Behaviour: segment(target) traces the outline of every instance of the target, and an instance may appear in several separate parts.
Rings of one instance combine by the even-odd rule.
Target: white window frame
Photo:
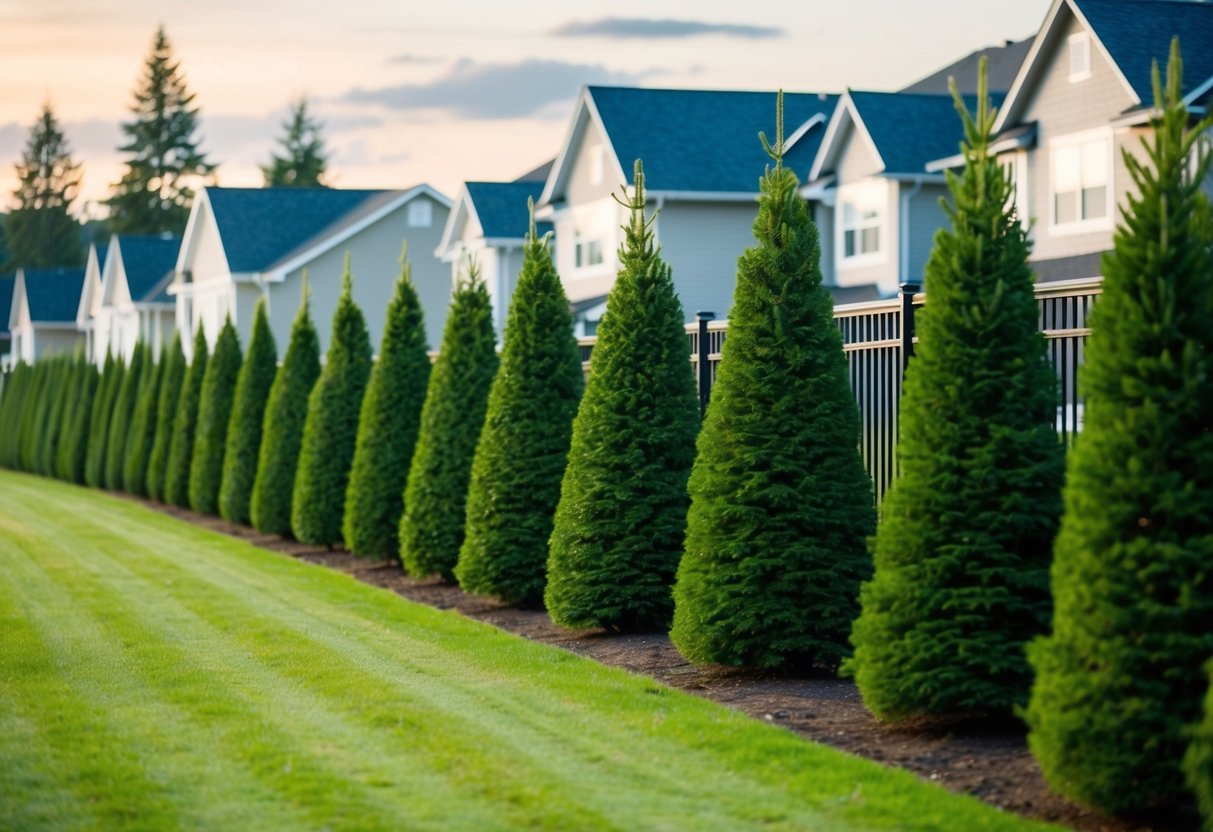
[[[882,178],[874,178],[839,187],[835,207],[835,260],[837,269],[842,270],[886,263],[891,249],[889,182]],[[846,235],[849,230],[860,231],[872,228],[878,229],[878,246],[875,250],[846,255]],[[867,211],[876,211],[875,217],[853,223],[848,227],[845,217],[848,206],[852,207],[857,215]]]
[[[1014,192],[1012,197],[1018,218],[1025,229],[1031,229],[1031,206],[1029,195],[1028,154],[1024,149],[998,156],[999,163],[1010,170]]]
[[[1116,150],[1112,128],[1098,128],[1093,130],[1057,137],[1049,142],[1048,201],[1049,228],[1051,236],[1068,236],[1113,230],[1115,219],[1114,155]],[[1091,144],[1101,141],[1105,146],[1105,207],[1104,216],[1061,223],[1057,220],[1056,188],[1055,184],[1058,173],[1058,155],[1061,151]],[[1083,189],[1080,181],[1079,190],[1079,207],[1081,212],[1081,193]]]
[[[1068,79],[1070,83],[1076,83],[1092,78],[1092,63],[1093,53],[1090,34],[1086,32],[1079,32],[1069,37],[1067,43]],[[1075,60],[1076,50],[1082,50],[1078,54],[1085,54],[1085,67],[1075,70]]]
[[[428,199],[416,199],[408,204],[407,211],[407,225],[411,228],[428,228],[432,226],[433,222],[433,205]]]
[[[592,271],[601,268],[605,263],[605,242],[602,236],[589,233],[575,228],[573,244],[573,268],[578,272]],[[587,256],[593,253],[596,243],[598,259],[592,262],[588,259],[582,262],[582,251],[586,250]]]

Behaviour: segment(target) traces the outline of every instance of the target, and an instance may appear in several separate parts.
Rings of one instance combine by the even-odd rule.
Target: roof
[[[773,139],[775,131],[776,92],[768,92],[647,89],[592,86],[587,90],[630,185],[634,159],[642,159],[649,191],[757,193],[759,179],[770,162],[758,139],[760,130]],[[785,136],[791,137],[809,120],[820,115],[821,129],[811,131],[787,150],[784,163],[804,179],[808,172],[838,96],[812,93],[785,93],[784,98]]]
[[[542,184],[546,181],[556,160],[553,158],[530,170],[515,179],[514,182],[524,182],[537,181]]]
[[[164,303],[173,301],[163,290],[166,276],[170,277],[176,262],[181,242],[180,237],[138,236],[117,236],[113,242],[119,249],[132,302],[139,303],[155,302]],[[99,249],[99,257],[103,256]]]
[[[854,91],[848,94],[856,110],[884,163],[883,174],[923,174],[929,162],[956,154],[963,137],[963,128],[950,95]],[[976,96],[964,96],[964,102],[971,111],[976,108]],[[991,104],[996,107],[1001,103],[1002,94],[991,94]]]
[[[532,198],[537,202],[543,190],[544,181],[528,181],[507,183],[485,182],[465,182],[467,191],[482,229],[483,237],[491,239],[523,239],[529,230],[528,198]],[[552,229],[551,223],[537,223],[537,232],[542,235]]]
[[[1006,41],[1001,45],[979,49],[904,88],[901,93],[949,94],[949,77],[955,77],[959,93],[963,95],[975,95],[977,91],[979,61],[983,57],[987,59],[987,78],[988,88],[991,92],[1006,93],[1011,87],[1020,68],[1032,45],[1032,37],[1019,41]]]
[[[84,272],[82,268],[59,268],[43,270],[24,270],[25,288],[31,321],[37,322],[75,322],[83,284]]]
[[[0,275],[0,322],[0,339],[7,339],[9,335],[9,319],[15,285],[15,274],[8,274]]]

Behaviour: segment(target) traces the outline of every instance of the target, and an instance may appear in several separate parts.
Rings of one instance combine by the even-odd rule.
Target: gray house
[[[42,270],[17,269],[8,319],[11,336],[11,351],[5,366],[11,366],[17,362],[32,364],[45,355],[67,353],[83,345],[83,334],[76,328],[76,315],[84,282],[84,269],[61,268]]]

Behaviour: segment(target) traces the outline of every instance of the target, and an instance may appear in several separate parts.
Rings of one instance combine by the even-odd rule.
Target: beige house
[[[79,322],[87,306],[88,313],[82,323],[88,357],[100,367],[109,353],[129,363],[138,342],[148,344],[157,360],[169,343],[175,328],[175,303],[166,291],[173,278],[181,238],[162,236],[113,236],[107,248],[91,248],[80,305]],[[103,251],[104,262],[100,270],[100,286],[93,282],[93,261]]]

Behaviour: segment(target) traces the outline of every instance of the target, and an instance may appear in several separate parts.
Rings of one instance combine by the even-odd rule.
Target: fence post
[[[904,282],[900,284],[901,302],[901,344],[902,372],[903,378],[909,362],[914,353],[913,341],[915,334],[915,320],[914,297],[921,289],[921,284],[914,282]]]
[[[710,311],[698,311],[696,315],[698,326],[698,348],[697,352],[698,370],[698,389],[701,419],[704,414],[710,398],[711,382],[711,368],[709,358],[710,353],[708,328],[709,322],[715,319],[715,313]]]

